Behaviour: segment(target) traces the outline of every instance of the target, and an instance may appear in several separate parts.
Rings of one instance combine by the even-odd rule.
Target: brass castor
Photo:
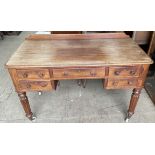
[[[125,117],[125,121],[127,124],[134,113],[132,112],[128,112],[126,118]]]
[[[37,117],[33,114],[31,118],[29,119],[33,122],[35,122]]]
[[[35,122],[37,117],[33,114],[31,116],[27,116],[27,117],[30,121]]]

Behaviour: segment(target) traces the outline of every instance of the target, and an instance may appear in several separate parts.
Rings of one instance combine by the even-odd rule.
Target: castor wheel
[[[128,112],[126,118],[125,117],[125,121],[127,124],[134,113],[132,112]]]
[[[37,117],[33,115],[31,119],[32,122],[36,122],[36,119]]]
[[[42,94],[41,90],[40,92],[39,90],[38,95],[41,96]]]
[[[129,118],[126,118],[125,121],[127,124],[129,122]]]
[[[33,114],[30,118],[29,116],[28,118],[31,122],[35,122],[37,117]]]

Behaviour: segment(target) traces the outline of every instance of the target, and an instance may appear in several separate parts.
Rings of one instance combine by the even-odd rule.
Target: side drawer
[[[18,69],[16,70],[18,78],[21,79],[46,79],[50,78],[49,70],[47,69]]]
[[[20,80],[19,83],[19,88],[23,91],[47,91],[52,89],[52,86],[51,81],[32,81]]]
[[[109,67],[109,77],[138,77],[140,73],[140,67],[138,66],[126,66],[118,67],[120,66],[116,67]]]
[[[118,89],[129,88],[133,88],[139,85],[138,80],[139,79],[132,79],[134,78],[130,79],[129,78],[125,79],[106,79],[104,85],[105,88],[108,89]]]
[[[86,77],[91,78],[104,78],[105,76],[105,68],[103,67],[101,68],[79,68],[81,69],[76,68],[72,68],[68,69],[69,68],[61,69],[53,69],[53,77],[56,78],[60,78],[64,79],[71,78],[88,78]]]

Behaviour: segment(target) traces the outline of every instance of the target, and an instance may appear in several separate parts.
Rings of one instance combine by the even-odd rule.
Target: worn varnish
[[[133,89],[133,93],[131,97],[129,109],[127,115],[128,120],[133,114],[140,94],[140,90],[143,88],[145,80],[148,70],[150,64],[153,63],[149,56],[148,57],[145,53],[133,40],[123,33],[108,33],[104,34],[66,34],[44,35],[32,35],[28,37],[12,56],[5,66],[7,66],[16,90],[20,99],[22,105],[25,111],[26,115],[30,120],[34,120],[33,114],[31,111],[28,99],[25,92],[32,91],[46,91],[55,90],[58,84],[58,80],[79,79],[105,79],[103,84],[104,88],[109,89]]]
[[[121,65],[142,64],[149,64],[153,62],[145,53],[131,38],[113,39],[107,39],[101,38],[95,39],[73,39],[75,40],[63,39],[59,40],[53,39],[51,34],[51,40],[25,40],[24,42],[17,50],[10,59],[6,65],[9,67],[18,67],[27,66],[31,67],[35,66],[40,67],[55,67],[78,66],[92,66],[115,65]],[[91,33],[89,38],[91,38]],[[84,34],[81,36],[85,36]]]

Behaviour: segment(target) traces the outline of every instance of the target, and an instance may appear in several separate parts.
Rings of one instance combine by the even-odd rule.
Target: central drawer
[[[56,78],[65,79],[74,78],[78,78],[76,79],[81,78],[104,78],[105,74],[105,68],[103,67],[99,68],[79,68],[81,69],[77,68],[71,68],[67,69],[69,68],[61,69],[53,69],[53,77]]]

